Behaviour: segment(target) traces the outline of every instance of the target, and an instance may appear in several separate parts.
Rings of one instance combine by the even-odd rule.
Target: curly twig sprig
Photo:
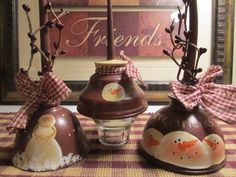
[[[190,41],[191,35],[192,34],[191,30],[188,30],[187,25],[187,16],[192,0],[183,0],[184,6],[184,10],[183,14],[178,6],[178,21],[179,19],[178,26],[178,31],[176,35],[174,33],[175,26],[174,23],[174,18],[169,28],[166,28],[165,31],[170,35],[170,39],[173,47],[171,53],[167,50],[163,50],[163,53],[172,59],[179,68],[177,75],[177,80],[181,82],[182,83],[193,85],[197,83],[196,75],[202,71],[202,69],[198,67],[199,60],[202,54],[206,53],[208,49],[202,48],[198,48],[195,44]],[[192,50],[196,50],[197,54],[195,61],[194,66],[192,70],[188,69],[192,67],[189,67],[190,64],[188,60],[188,53],[190,46]],[[190,76],[189,81],[184,80],[180,78],[182,70]],[[182,59],[180,63],[177,60],[175,53],[180,50],[182,50],[183,54],[181,58]],[[184,28],[182,33],[181,35],[182,27]]]
[[[29,64],[27,71],[29,71],[32,65],[33,59],[35,54],[38,52],[42,55],[45,65],[43,71],[45,72],[52,71],[53,66],[55,60],[58,55],[62,55],[65,54],[65,51],[60,49],[61,40],[62,32],[64,26],[60,20],[61,17],[69,13],[67,10],[61,9],[61,11],[58,16],[53,10],[52,5],[50,2],[48,2],[46,8],[53,14],[54,18],[48,21],[44,24],[35,30],[33,32],[33,29],[31,19],[29,14],[31,10],[29,6],[25,4],[22,5],[27,17],[29,28],[28,36],[30,39],[31,54]],[[58,38],[53,44],[55,51],[53,52],[46,51],[42,51],[38,45],[36,43],[37,39],[36,35],[43,29],[53,28],[57,28],[58,32]],[[44,73],[40,72],[39,72],[40,75]]]

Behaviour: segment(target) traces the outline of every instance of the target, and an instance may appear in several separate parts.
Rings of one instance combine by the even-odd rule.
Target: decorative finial
[[[111,60],[114,59],[115,55],[114,41],[113,24],[113,20],[112,5],[111,0],[107,0],[107,60]]]

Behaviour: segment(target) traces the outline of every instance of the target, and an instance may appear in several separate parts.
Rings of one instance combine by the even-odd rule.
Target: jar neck
[[[60,103],[46,102],[41,102],[39,107],[42,108],[50,108],[55,107],[60,105]]]
[[[169,97],[171,101],[169,105],[170,107],[177,111],[186,112],[188,112],[199,109],[199,106],[194,107],[192,110],[190,110],[186,109],[184,105],[172,94],[170,95],[169,96]]]
[[[116,74],[122,75],[125,71],[126,70],[125,66],[108,66],[98,65],[100,66],[96,66],[96,68],[95,72],[101,75],[115,75],[113,74],[118,75]]]

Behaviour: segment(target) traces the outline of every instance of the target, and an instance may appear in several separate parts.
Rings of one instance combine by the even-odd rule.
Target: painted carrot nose
[[[113,89],[111,90],[111,94],[114,95],[118,94],[121,90],[121,88],[117,88],[119,89]]]
[[[213,151],[216,149],[217,145],[216,143],[208,139],[203,140],[211,147]]]
[[[189,148],[195,145],[197,141],[198,140],[193,140],[189,141],[185,141],[181,143],[178,143],[178,149],[183,152],[187,150],[187,148]]]

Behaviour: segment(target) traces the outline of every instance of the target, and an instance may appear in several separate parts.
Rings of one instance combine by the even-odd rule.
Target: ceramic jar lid
[[[128,77],[121,72],[124,72],[127,61],[121,60],[109,60],[105,61],[95,62],[96,67],[111,67],[114,69],[107,69],[108,73],[105,72],[101,74],[97,72],[91,76],[87,86],[80,95],[78,104],[77,109],[83,115],[97,119],[120,119],[135,116],[143,112],[147,109],[147,101],[143,91],[138,85],[134,79]],[[118,67],[118,73],[115,71]]]

